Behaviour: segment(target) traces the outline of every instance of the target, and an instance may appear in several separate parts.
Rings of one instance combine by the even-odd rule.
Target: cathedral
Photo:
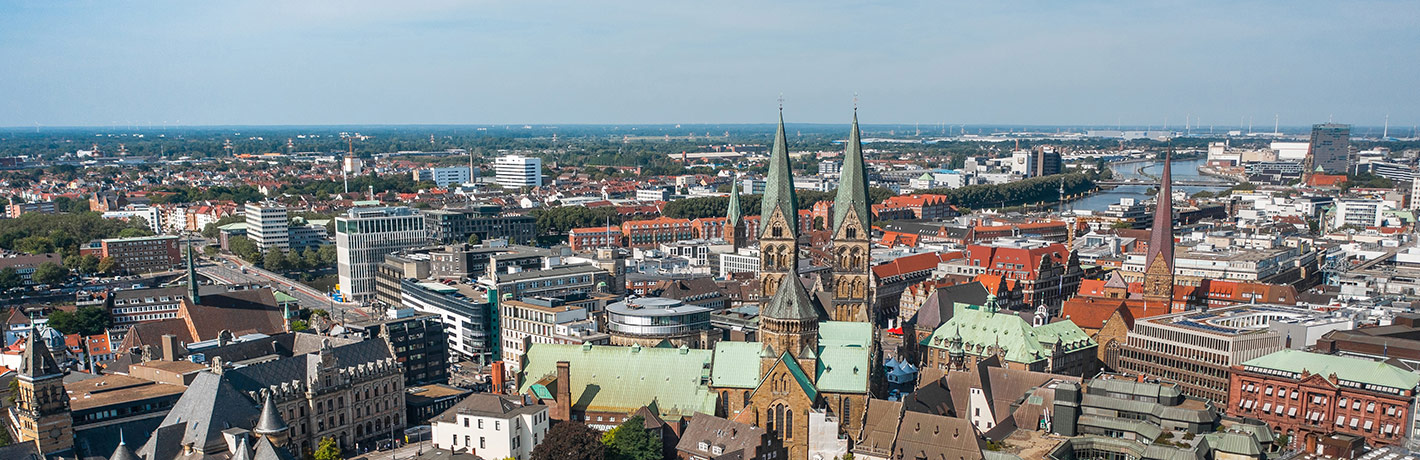
[[[800,232],[799,215],[782,113],[772,149],[757,238],[760,251],[760,292],[759,341],[737,346],[717,347],[710,386],[720,399],[720,407],[727,418],[765,428],[781,438],[792,459],[811,458],[809,436],[856,432],[862,426],[867,400],[881,380],[877,334],[871,304],[873,286],[870,276],[870,217],[868,209],[866,173],[856,112],[845,153],[831,224],[831,273],[808,281],[799,277]],[[737,227],[726,232],[740,237],[744,232],[737,194],[732,194],[728,224]],[[723,378],[753,372],[752,378]]]

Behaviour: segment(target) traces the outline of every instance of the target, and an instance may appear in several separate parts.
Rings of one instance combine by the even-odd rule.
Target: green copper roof
[[[856,215],[861,225],[865,228],[871,223],[868,212],[867,197],[867,182],[859,129],[856,111],[855,111],[840,178],[836,199],[834,205],[834,219],[833,226],[835,235],[849,213]]]
[[[273,291],[274,296],[278,304],[290,303],[294,303],[299,301],[295,297],[291,296],[280,291]]]
[[[816,385],[822,391],[848,393],[860,393],[867,392],[873,330],[871,324],[863,322],[848,322],[824,321],[819,324],[819,340]]]
[[[789,224],[790,235],[796,235],[798,230],[797,200],[793,180],[782,113],[777,130],[769,161],[769,170],[766,180],[766,187],[761,202],[762,219],[760,224],[761,230],[761,238],[768,233],[770,226],[766,225],[774,209],[780,209]]]
[[[960,334],[965,353],[980,356],[986,355],[992,346],[998,346],[1005,350],[1003,357],[1007,362],[1031,363],[1047,359],[1052,355],[1048,346],[1060,342],[1066,352],[1096,346],[1096,342],[1071,321],[1060,321],[1039,327],[1033,327],[1021,317],[1008,313],[993,313],[978,306],[956,303],[954,317],[937,328],[924,344],[932,348],[947,349],[953,336]]]
[[[780,363],[786,367],[804,392],[808,395],[811,402],[817,399],[818,390],[809,379],[805,372],[795,359],[789,353],[785,352],[780,357]]]
[[[1312,353],[1297,350],[1285,349],[1243,363],[1243,367],[1253,367],[1299,374],[1304,371],[1326,377],[1335,374],[1340,380],[1358,383],[1365,385],[1375,385],[1403,390],[1413,390],[1420,382],[1420,375],[1408,372],[1392,365],[1382,362],[1359,358]]]
[[[727,218],[726,225],[730,227],[737,225],[742,219],[742,215],[739,190],[740,185],[732,182],[727,214]]]
[[[795,275],[791,275],[783,279],[770,301],[762,307],[761,315],[768,318],[787,319],[810,319],[819,317],[804,288]]]
[[[707,380],[712,358],[712,351],[671,348],[567,345],[559,344],[534,344],[527,352],[527,365],[519,374],[520,393],[526,393],[542,377],[555,376],[557,361],[570,362],[571,394],[576,408],[580,410],[629,413],[655,401],[662,417],[673,419],[688,417],[697,412],[715,413],[716,397],[703,382]]]
[[[223,225],[216,227],[220,230],[226,230],[228,231],[241,229],[242,230],[246,229],[246,224],[244,221],[240,221]]]
[[[751,389],[758,386],[761,378],[760,371],[760,352],[765,347],[759,342],[741,342],[721,341],[716,343],[713,352],[713,360],[711,374],[711,384],[715,387],[744,388]]]
[[[554,399],[554,397],[546,387],[546,386],[539,384],[535,384],[531,386],[531,390],[538,398],[543,399]]]

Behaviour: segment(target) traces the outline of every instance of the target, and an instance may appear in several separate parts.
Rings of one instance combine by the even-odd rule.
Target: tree
[[[309,330],[309,322],[305,320],[296,319],[291,321],[290,329],[294,332],[303,332]]]
[[[149,236],[152,234],[151,232],[139,227],[129,227],[121,230],[118,234],[118,238],[131,238]]]
[[[480,236],[476,233],[471,233],[467,240],[468,244],[473,245],[477,245],[481,244],[482,240]]]
[[[16,250],[29,254],[42,254],[54,252],[54,243],[50,238],[41,236],[30,236],[18,240],[13,243]]]
[[[304,266],[311,268],[319,268],[323,266],[322,260],[317,250],[310,247],[307,247],[301,254]]]
[[[320,246],[317,250],[323,266],[331,266],[336,264],[338,260],[338,256],[335,245],[328,244]]]
[[[98,268],[100,260],[98,257],[91,254],[88,254],[81,256],[78,270],[82,273],[95,273],[99,271]]]
[[[22,285],[22,279],[15,268],[11,267],[0,269],[0,289],[8,290]]]
[[[644,428],[644,418],[638,415],[628,419],[607,435],[607,441],[606,458],[610,460],[657,460],[663,458],[663,443]]]
[[[227,243],[231,252],[250,262],[255,262],[260,255],[260,250],[250,239],[244,236],[232,237]]]
[[[283,271],[289,268],[285,254],[278,248],[273,247],[267,250],[263,258],[262,267],[267,270],[276,271]]]
[[[117,268],[117,261],[111,256],[107,256],[100,259],[99,260],[96,266],[98,272],[102,274],[113,274]]]
[[[32,274],[31,279],[35,282],[41,284],[57,285],[67,281],[70,275],[69,269],[52,262],[45,262],[38,266]]]
[[[604,460],[606,448],[601,441],[601,435],[595,430],[582,423],[569,421],[564,421],[552,426],[546,434],[544,441],[533,449],[531,456],[531,460]]]
[[[334,439],[330,437],[326,437],[321,440],[316,451],[314,452],[313,457],[316,460],[342,460],[342,455],[339,447]]]
[[[203,247],[203,254],[209,257],[214,257],[218,255],[219,249],[215,246],[209,245]]]
[[[103,333],[111,324],[111,317],[104,307],[81,307],[74,312],[56,311],[50,314],[47,321],[46,325],[65,334],[78,334],[86,336]]]

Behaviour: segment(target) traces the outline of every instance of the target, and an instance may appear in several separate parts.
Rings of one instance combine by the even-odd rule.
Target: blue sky
[[[216,2],[4,2],[0,13],[0,126],[118,125],[508,123],[758,123],[771,121],[781,92],[790,122],[846,122],[857,92],[864,123],[1164,124],[1182,127],[1186,117],[1220,127],[1235,127],[1244,116],[1269,128],[1276,113],[1287,126],[1328,120],[1378,126],[1389,113],[1393,127],[1420,124],[1420,2],[1207,1],[1155,2],[717,1]]]

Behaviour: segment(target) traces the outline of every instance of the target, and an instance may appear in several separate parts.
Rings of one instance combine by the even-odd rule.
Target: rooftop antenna
[[[1389,116],[1388,113],[1385,117],[1385,123],[1383,128],[1383,132],[1382,139],[1388,138],[1388,124]]]
[[[1274,114],[1274,130],[1273,135],[1280,135],[1280,114]]]

